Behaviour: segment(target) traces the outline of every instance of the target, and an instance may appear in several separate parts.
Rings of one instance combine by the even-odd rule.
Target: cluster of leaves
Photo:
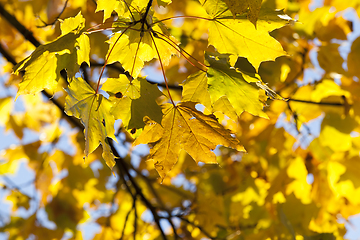
[[[26,239],[31,236],[60,239],[69,234],[72,239],[83,239],[82,225],[96,224],[98,231],[92,239],[150,239],[163,238],[200,239],[204,237],[222,239],[342,239],[346,231],[340,220],[360,212],[357,166],[360,160],[359,123],[359,38],[353,41],[352,24],[342,16],[345,9],[359,7],[358,2],[327,1],[321,6],[310,12],[310,1],[263,0],[188,0],[184,1],[158,0],[136,0],[60,1],[51,6],[45,0],[41,5],[38,1],[0,2],[0,25],[9,30],[0,32],[1,53],[7,61],[3,69],[16,75],[6,75],[5,87],[19,86],[16,95],[10,90],[0,101],[0,122],[20,140],[18,144],[2,151],[0,173],[3,178],[0,184],[12,204],[11,217],[3,221],[0,229],[12,239]],[[26,193],[21,185],[13,182],[9,176],[17,172],[21,161],[25,162],[34,178],[27,184],[36,190],[31,194]],[[346,62],[338,50],[342,43],[352,43]],[[14,98],[25,106],[20,112],[13,103]],[[151,149],[148,154],[136,145],[147,144]],[[24,140],[28,134],[37,136],[37,140],[29,142]],[[320,127],[308,127],[311,122],[321,123]],[[21,215],[21,209],[27,210],[28,216]],[[168,222],[169,228],[164,227],[160,222]],[[48,42],[41,45],[35,38]],[[117,166],[115,178],[111,173]],[[48,219],[41,216],[45,211]],[[30,50],[31,55],[23,59]],[[40,91],[47,99],[41,98]]]

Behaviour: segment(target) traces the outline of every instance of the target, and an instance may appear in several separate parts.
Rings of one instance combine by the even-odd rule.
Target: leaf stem
[[[162,72],[164,79],[167,91],[169,95],[169,97],[174,107],[176,107],[175,103],[174,102],[170,93],[170,92],[167,81],[165,74],[164,68],[162,63],[160,55],[157,47],[153,36],[151,32],[150,35],[154,44],[159,60],[160,65],[162,70]]]
[[[204,70],[201,68],[200,68],[191,62],[189,58],[187,56],[188,56],[197,62],[197,63],[205,68],[207,68],[208,67],[199,61],[185,50],[179,46],[170,38],[164,34],[160,32],[154,31],[155,30],[151,31],[157,34],[157,35],[161,35],[165,37],[167,39],[162,38],[158,36],[156,37],[164,41],[174,48],[177,51],[193,66],[204,72],[206,72],[206,70]],[[186,54],[187,55],[186,57],[183,53],[184,51]]]
[[[96,92],[95,90],[96,94],[97,94],[99,90],[100,85],[100,81],[106,66],[109,58],[115,46],[118,41],[123,35],[130,27],[130,26],[126,28],[120,35],[116,40],[113,45],[109,52],[107,57],[106,58],[104,65],[101,70],[101,73],[100,73],[97,85]]]
[[[45,26],[37,26],[37,28],[42,28],[52,25],[54,25],[60,17],[65,10],[67,6],[69,0],[66,0],[64,5],[63,8],[58,15],[54,20],[53,22],[49,23],[44,22],[40,17],[39,15],[38,17],[40,20],[44,25]]]
[[[133,77],[132,78],[134,69],[135,68],[136,60],[139,48],[140,48],[140,44],[142,40],[143,37],[140,33],[140,39],[138,43],[138,44],[134,57],[133,65],[131,71],[130,76],[131,74],[131,78],[130,82],[132,81]]]

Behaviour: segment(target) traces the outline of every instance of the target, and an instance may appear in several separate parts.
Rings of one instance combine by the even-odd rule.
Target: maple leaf
[[[110,46],[107,55],[109,64],[116,62],[120,62],[126,71],[127,70],[133,78],[139,77],[138,76],[145,63],[155,58],[161,60],[163,65],[168,65],[172,56],[174,55],[179,56],[178,41],[168,33],[165,27],[161,22],[151,27],[151,31],[144,31],[142,22],[139,22],[130,28],[122,22],[112,25],[116,28],[122,28],[123,30],[114,34],[114,35],[109,41]],[[152,22],[152,17],[150,14],[147,19],[150,25]],[[135,18],[141,18],[136,14],[134,14]],[[124,20],[131,24],[130,19]]]
[[[263,110],[263,104],[259,98],[259,89],[250,83],[261,81],[259,75],[236,71],[235,69],[231,69],[228,60],[228,55],[215,54],[211,53],[206,53],[205,57],[207,66],[209,65],[207,73],[202,72],[192,75],[189,79],[185,81],[184,86],[183,101],[193,101],[198,102],[211,109],[208,99],[210,95],[212,108],[214,110],[220,110],[228,116],[236,119],[236,115],[239,116],[244,110],[254,115],[267,118],[266,114]]]
[[[262,0],[246,0],[240,1],[228,0],[224,0],[228,7],[233,14],[235,18],[237,14],[241,14],[245,12],[249,8],[248,18],[250,22],[254,24],[255,28],[256,27],[256,23],[258,18],[261,7]]]
[[[115,121],[114,117],[110,114],[111,102],[100,94],[96,94],[94,90],[81,78],[75,78],[70,84],[70,85],[66,90],[68,94],[65,104],[65,110],[66,114],[80,119],[85,128],[84,130],[85,138],[85,155],[87,156],[96,149],[99,145],[101,143],[103,149],[103,153],[102,155],[108,166],[111,168],[115,165],[114,157],[108,142],[107,137],[114,139],[116,141],[114,134],[114,125]]]
[[[217,50],[217,52],[231,54],[247,58],[252,65],[257,69],[258,69],[261,62],[265,61],[274,60],[278,57],[286,54],[283,50],[281,45],[279,42],[269,35],[269,32],[282,27],[289,23],[289,18],[281,11],[260,11],[257,23],[257,28],[254,27],[253,23],[248,20],[246,16],[242,15],[238,15],[234,18],[224,1],[218,0],[200,1],[211,19],[209,29],[209,45],[213,45]]]
[[[131,81],[124,75],[120,75],[120,78],[109,78],[102,87],[102,89],[110,94],[114,103],[111,109],[111,114],[117,119],[121,119],[126,129],[137,129],[142,128],[146,125],[143,120],[146,116],[160,124],[162,117],[162,112],[160,106],[155,102],[162,94],[155,84],[150,84],[143,78],[138,78]]]
[[[89,37],[82,33],[82,31],[85,26],[85,20],[80,13],[75,17],[64,20],[61,24],[62,35],[52,42],[38,47],[30,56],[17,64],[14,68],[14,73],[18,74],[25,71],[24,76],[22,81],[19,85],[19,89],[16,98],[22,94],[35,94],[47,88],[52,94],[56,90],[57,84],[60,78],[60,71],[66,68],[69,78],[73,78],[78,70],[82,62],[86,62],[89,66],[89,54],[90,50],[89,45]]]
[[[130,9],[133,12],[142,12],[146,7],[148,3],[148,0],[98,0],[97,3],[97,7],[95,12],[104,11],[104,16],[103,21],[105,22],[106,19],[110,18],[113,11],[117,12],[119,17],[120,16],[125,17],[130,17],[132,13],[128,10]],[[158,1],[167,2],[171,0],[169,0],[160,0]]]
[[[233,148],[239,151],[245,151],[236,138],[232,137],[230,131],[225,129],[222,125],[218,123],[214,116],[210,115],[206,115],[200,112],[195,109],[195,103],[189,102],[183,102],[174,107],[172,104],[165,104],[163,111],[164,115],[160,125],[154,122],[149,123],[134,144],[147,143],[154,144],[150,152],[149,160],[153,161],[156,169],[162,179],[166,176],[167,172],[169,172],[177,161],[181,149],[185,150],[196,162],[212,163],[216,163],[216,155],[210,150],[214,150],[217,145],[221,145]]]

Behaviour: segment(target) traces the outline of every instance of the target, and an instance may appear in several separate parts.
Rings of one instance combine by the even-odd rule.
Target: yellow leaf
[[[306,179],[308,172],[305,166],[303,159],[299,157],[298,157],[292,161],[287,169],[287,173],[289,177],[295,179],[287,186],[286,193],[288,195],[289,195],[293,192],[296,197],[296,198],[300,199],[303,204],[309,204],[311,201],[310,194],[311,188],[310,184],[308,184]]]
[[[94,90],[81,78],[75,78],[70,84],[69,88],[67,89],[68,95],[66,98],[65,109],[66,114],[82,119],[81,121],[85,128],[84,131],[86,143],[85,144],[85,155],[87,156],[91,153],[101,144],[103,149],[103,153],[102,155],[108,166],[111,168],[115,165],[115,160],[108,142],[107,137],[114,139],[116,141],[114,134],[114,125],[115,121],[114,116],[110,114],[111,102],[100,94],[96,94]]]
[[[321,100],[330,96],[344,96],[348,98],[350,98],[351,94],[348,91],[341,89],[341,87],[332,80],[328,80],[326,79],[321,82],[322,83],[317,84],[315,89],[311,94],[311,99],[316,102],[320,102]]]
[[[286,25],[289,21],[290,17],[282,17],[286,15],[281,11],[261,11],[258,18],[256,27],[243,15],[238,16],[234,19],[224,2],[216,0],[200,1],[211,18],[209,25],[209,45],[213,45],[219,53],[230,54],[247,58],[257,71],[261,62],[265,61],[274,60],[278,57],[286,54],[283,50],[281,45],[279,42],[269,35],[269,32]]]
[[[65,20],[62,24],[63,34],[58,38],[52,42],[44,45],[40,45],[30,56],[17,64],[14,68],[14,73],[18,75],[22,72],[25,72],[22,82],[19,85],[19,89],[16,98],[22,94],[35,94],[45,89],[49,90],[52,95],[55,91],[60,77],[60,71],[66,68],[69,78],[73,78],[79,69],[81,63],[84,61],[89,64],[89,40],[87,36],[82,34],[82,30],[85,26],[85,21],[80,12],[76,17]]]
[[[13,105],[12,102],[13,104],[12,98],[8,97],[9,98],[4,98],[0,99],[0,113],[1,111],[0,120],[0,125],[4,125],[3,126],[8,122]]]
[[[121,119],[126,129],[136,129],[143,128],[145,125],[143,118],[147,117],[159,123],[161,122],[162,112],[160,107],[156,101],[162,94],[156,85],[148,83],[145,78],[138,78],[131,81],[124,75],[120,75],[120,78],[109,78],[101,88],[109,93],[114,104],[110,110],[116,119]]]
[[[350,135],[351,131],[358,125],[354,119],[349,116],[343,118],[337,114],[333,114],[329,113],[325,117],[322,123],[321,128],[319,139],[322,145],[330,147],[334,152],[341,151],[346,151],[350,149],[352,145],[352,138]]]
[[[155,58],[161,61],[164,66],[168,65],[172,56],[174,55],[179,56],[178,49],[178,41],[168,33],[164,25],[161,22],[152,26],[152,31],[142,31],[142,25],[140,22],[128,29],[121,25],[120,29],[126,29],[116,33],[109,41],[110,46],[107,55],[109,64],[116,62],[120,62],[126,71],[128,71],[133,78],[137,78],[145,63]],[[149,16],[150,20],[147,21],[152,22],[152,16]],[[117,27],[116,23],[113,27]]]
[[[257,21],[261,6],[262,0],[241,0],[243,1],[237,0],[224,0],[224,1],[228,6],[231,12],[232,12],[235,18],[236,14],[241,14],[245,12],[249,8],[248,18],[250,22],[254,24],[255,28],[256,26],[256,21]]]
[[[236,138],[232,137],[230,131],[225,129],[222,125],[218,123],[216,119],[210,115],[205,115],[195,109],[195,103],[188,102],[179,104],[175,107],[170,104],[166,105],[163,110],[164,115],[161,124],[164,130],[158,133],[162,137],[158,140],[156,136],[153,139],[144,137],[142,143],[153,143],[154,147],[151,149],[149,159],[153,161],[156,169],[162,179],[166,176],[167,172],[169,172],[177,161],[181,149],[185,150],[196,162],[212,163],[216,163],[216,155],[210,150],[214,150],[217,145],[221,145],[233,148],[239,151],[245,151]],[[160,127],[153,123],[152,129]],[[147,132],[145,127],[144,134]]]

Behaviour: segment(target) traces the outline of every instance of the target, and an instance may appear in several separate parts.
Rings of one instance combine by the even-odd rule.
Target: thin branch
[[[122,231],[121,236],[119,240],[122,240],[124,236],[125,230],[128,220],[129,217],[132,211],[132,210],[136,209],[135,205],[136,201],[136,198],[134,198],[133,201],[133,205],[132,207],[128,212],[125,218],[124,225]],[[135,240],[135,235],[134,238]]]
[[[131,11],[129,6],[127,2],[125,1],[127,0],[122,0],[126,6],[128,10],[129,11],[132,18],[133,22],[135,22],[135,19],[132,12]]]
[[[303,103],[310,104],[322,105],[329,106],[341,106],[339,107],[345,106],[345,103],[333,102],[317,102],[306,100],[295,99],[289,98],[288,101]]]
[[[133,187],[136,191],[136,193],[140,198],[145,205],[150,211],[152,214],[154,218],[154,220],[159,229],[163,239],[167,240],[167,238],[160,224],[160,218],[155,208],[143,194],[141,189],[138,184],[132,176],[129,171],[127,164],[126,164],[124,159],[120,157],[119,156],[116,150],[112,144],[110,146],[112,149],[116,158],[115,160],[116,162],[117,167],[123,169],[126,174],[131,182]],[[110,140],[109,138],[109,142],[112,142],[111,138]]]
[[[25,196],[26,196],[30,199],[28,200],[35,200],[36,202],[36,196],[29,196],[28,194],[24,193],[21,191],[21,187],[20,187],[9,178],[5,175],[2,175],[2,179],[8,184],[6,185],[10,185],[12,187],[9,189],[14,190],[14,189],[19,192]]]
[[[165,205],[158,194],[154,188],[152,184],[143,174],[139,173],[139,171],[136,171],[137,173],[138,174],[143,178],[145,182],[148,186],[155,197],[157,201],[161,206],[168,214],[169,217],[167,219],[171,226],[173,230],[175,239],[178,239],[179,237],[176,231],[176,228],[171,218],[171,214],[170,210],[168,210],[165,206]]]
[[[210,233],[209,233],[200,226],[190,221],[182,216],[178,216],[177,214],[176,218],[177,217],[181,220],[193,226],[194,227],[198,228],[205,236],[211,239],[222,239],[220,238],[216,238],[215,236],[215,238],[210,235]]]
[[[45,26],[36,26],[39,28],[43,28],[48,26],[53,25],[57,22],[60,17],[65,10],[67,6],[68,2],[68,0],[66,0],[62,10],[61,11],[58,15],[54,20],[53,22],[49,23],[44,22],[40,17],[38,17],[40,20],[44,25]]]
[[[123,35],[130,27],[130,26],[126,28],[120,35],[116,40],[113,45],[109,52],[104,64],[101,70],[101,72],[99,76],[98,82],[97,84],[96,93],[98,93],[100,84],[100,81],[106,66],[109,58],[115,46],[118,41]]]

